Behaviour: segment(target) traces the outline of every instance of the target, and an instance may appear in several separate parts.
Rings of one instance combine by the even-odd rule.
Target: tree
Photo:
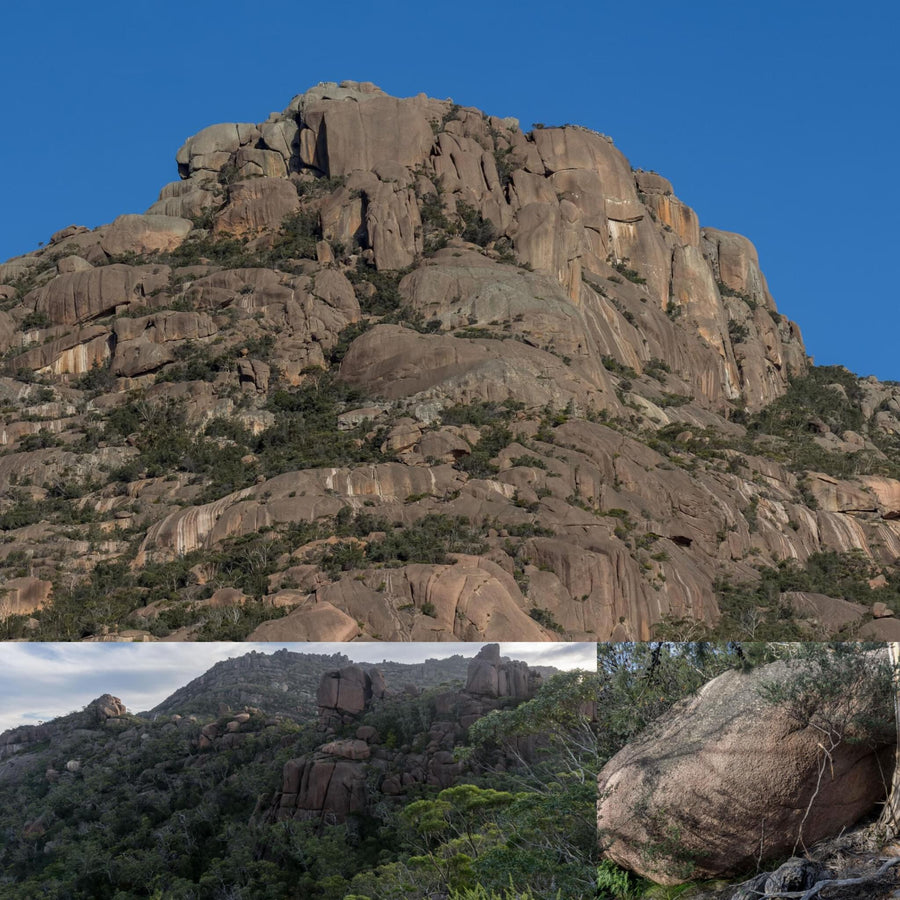
[[[878,824],[879,829],[883,831],[886,839],[890,840],[900,836],[900,643],[893,642],[888,645],[891,664],[893,668],[893,698],[894,716],[897,739],[897,747],[894,768],[890,790]]]

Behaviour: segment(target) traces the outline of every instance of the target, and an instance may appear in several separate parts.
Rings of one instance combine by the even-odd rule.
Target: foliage
[[[492,424],[482,429],[480,438],[468,455],[463,456],[456,461],[455,468],[477,478],[487,478],[498,471],[498,467],[491,461],[498,453],[512,442],[513,438],[511,430],[503,424]]]
[[[647,279],[643,277],[635,270],[627,266],[627,259],[616,263],[612,267],[630,281],[636,284],[642,285],[647,283]]]
[[[643,892],[646,882],[626,870],[622,869],[610,860],[603,860],[597,868],[597,900],[636,900]]]
[[[444,211],[443,198],[443,192],[438,184],[435,190],[427,193],[420,201],[420,215],[422,222],[422,233],[423,249],[427,256],[446,246],[452,226]]]
[[[110,391],[115,388],[118,379],[113,374],[109,365],[101,365],[95,362],[91,369],[73,381],[73,387],[78,389],[98,393]]]
[[[726,637],[754,640],[801,640],[810,637],[802,631],[792,608],[783,598],[784,592],[801,591],[836,596],[870,607],[876,602],[882,602],[892,609],[900,611],[900,574],[890,571],[883,573],[858,550],[841,553],[828,551],[811,554],[803,567],[794,559],[783,560],[772,566],[759,566],[759,581],[735,583],[726,577],[716,580],[715,587],[721,616],[714,629],[680,620],[665,620],[655,630],[656,636],[671,639],[682,638],[687,628],[694,636],[702,632],[707,638]],[[872,587],[873,579],[880,574],[885,574],[884,585]]]
[[[440,514],[430,514],[407,526],[391,527],[385,520],[376,520],[364,512],[355,516],[349,527],[336,532],[342,536],[364,537],[374,531],[386,531],[384,536],[363,546],[359,541],[338,544],[326,550],[321,557],[320,566],[334,576],[342,571],[374,565],[398,566],[412,563],[445,564],[450,562],[449,553],[477,554],[485,552],[484,529],[474,527],[465,517],[452,517]]]
[[[49,317],[43,311],[37,310],[31,310],[21,322],[19,327],[24,331],[49,327],[53,324]]]
[[[529,887],[549,898],[562,888],[563,896],[586,896],[593,891],[593,873],[589,867],[596,862],[596,776],[600,766],[597,723],[592,716],[597,697],[597,678],[592,672],[572,671],[556,674],[542,685],[535,697],[511,709],[494,711],[473,724],[469,730],[469,746],[462,755],[473,760],[488,759],[497,747],[518,761],[518,773],[510,779],[510,787],[518,792],[503,822],[510,835],[505,846],[496,846],[478,857],[472,868],[482,886],[502,893],[511,878],[518,889]],[[525,749],[533,746],[534,756]]]
[[[446,407],[441,412],[441,422],[445,425],[459,425],[470,424],[480,427],[486,425],[493,425],[499,422],[508,421],[520,406],[513,401],[507,401],[501,404],[491,401],[474,401],[468,404],[458,404]]]
[[[788,676],[765,683],[761,690],[762,696],[770,703],[783,707],[799,726],[816,730],[832,747],[843,741],[876,745],[894,736],[892,666],[883,651],[883,644],[829,643],[799,643],[792,646],[786,662]]]
[[[612,356],[608,355],[602,355],[601,361],[605,369],[621,376],[632,379],[637,378],[637,374],[634,369],[621,363]]]
[[[808,430],[811,415],[819,417],[834,431],[838,433],[848,430],[860,430],[865,420],[861,409],[862,391],[855,375],[841,366],[812,366],[806,375],[792,379],[785,394],[770,404],[752,419],[751,430],[788,437]]]
[[[53,766],[66,774],[51,782],[42,774],[3,783],[0,826],[8,837],[0,848],[0,865],[4,874],[0,897],[57,896],[110,900],[127,896],[220,897],[222,885],[236,885],[245,897],[290,897],[298,881],[308,877],[313,857],[298,857],[290,845],[305,837],[309,854],[320,851],[322,867],[348,868],[346,852],[328,852],[339,843],[308,828],[247,824],[259,794],[274,790],[283,764],[305,746],[293,723],[245,734],[242,743],[206,756],[194,749],[201,723],[136,720],[128,731],[80,729],[67,738],[49,759]],[[37,839],[23,835],[22,822],[39,820],[45,833]],[[81,759],[79,773],[65,773],[66,758]],[[356,864],[367,859],[363,845]]]
[[[457,211],[462,221],[461,237],[465,241],[485,247],[497,238],[497,229],[490,220],[484,218],[480,211],[462,201],[457,201]]]
[[[288,264],[295,258],[316,259],[316,242],[322,238],[322,232],[318,214],[315,210],[306,207],[286,217],[268,248],[251,249],[245,239],[205,233],[194,234],[171,251],[155,255],[153,260],[177,267],[195,265],[205,261],[226,268],[274,268]]]
[[[551,611],[535,606],[529,612],[529,616],[545,628],[563,634],[565,630],[555,619]]]
[[[361,396],[326,372],[306,381],[297,388],[275,390],[268,398],[266,408],[274,414],[274,424],[255,436],[233,421],[213,420],[201,434],[188,423],[184,405],[174,400],[149,401],[137,393],[107,414],[102,437],[110,441],[129,440],[138,450],[137,456],[111,474],[116,481],[132,481],[142,474],[149,477],[169,476],[175,472],[193,473],[204,481],[204,490],[199,502],[212,500],[254,483],[259,474],[270,476],[297,469],[378,461],[382,458],[376,442],[365,442],[362,426],[346,430],[338,429],[337,418],[340,412],[361,400]],[[243,460],[250,453],[256,461],[248,464]]]
[[[775,458],[794,471],[820,471],[841,478],[862,474],[877,473],[900,476],[900,454],[891,436],[875,430],[870,436],[889,455],[886,461],[865,450],[852,453],[830,451],[814,440],[820,430],[826,429],[838,435],[846,431],[865,432],[867,425],[862,408],[862,392],[857,377],[842,366],[812,366],[805,375],[791,379],[787,392],[748,420],[748,437],[757,439],[747,447]],[[770,441],[769,436],[777,437],[779,441]]]
[[[408,270],[381,270],[366,264],[361,258],[355,270],[351,269],[347,273],[349,280],[354,284],[361,310],[365,315],[382,316],[398,312],[403,306],[403,299],[399,291],[399,283]]]
[[[595,792],[593,767],[577,777],[561,730],[532,773],[507,764],[502,772],[492,772],[473,761],[475,774],[444,791],[422,786],[338,825],[292,820],[271,823],[263,813],[274,797],[285,762],[311,750],[322,740],[309,723],[273,722],[263,713],[256,713],[243,728],[240,742],[203,747],[198,738],[206,721],[134,718],[115,726],[80,728],[48,744],[45,755],[23,763],[22,777],[0,781],[0,848],[0,897],[58,896],[112,900],[135,896],[205,900],[307,897],[311,900],[423,900],[438,893],[462,900],[548,900],[593,895],[596,875]],[[388,748],[425,740],[435,718],[440,687],[413,698],[393,697],[366,714],[361,721],[376,727]],[[535,706],[530,727],[538,734],[552,722],[571,722],[559,708],[573,712],[590,691],[587,672],[559,682]],[[81,761],[79,772],[66,772],[65,761],[74,758]],[[154,583],[167,579],[160,568],[146,579]],[[50,779],[44,773],[49,766],[61,774]],[[229,717],[217,720],[222,733]],[[38,823],[30,834],[22,824]]]
[[[733,319],[728,321],[728,332],[730,341],[734,344],[742,343],[746,341],[750,334],[748,326],[744,323]]]

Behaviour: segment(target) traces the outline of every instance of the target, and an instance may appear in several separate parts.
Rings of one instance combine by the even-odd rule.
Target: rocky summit
[[[396,99],[368,83],[319,84],[261,122],[210,125],[188,139],[176,154],[178,176],[144,214],[125,214],[100,228],[63,227],[41,248],[0,265],[1,441],[0,510],[3,636],[45,639],[466,640],[647,639],[651,637],[898,637],[900,601],[900,386],[810,364],[797,327],[778,312],[749,239],[703,226],[662,175],[633,169],[609,137],[576,125],[522,129],[516,121],[424,96]]]

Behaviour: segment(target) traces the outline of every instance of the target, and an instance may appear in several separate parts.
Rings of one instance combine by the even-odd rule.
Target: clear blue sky
[[[0,260],[26,251],[68,223],[98,226],[121,213],[145,211],[163,184],[177,177],[173,154],[188,135],[219,121],[260,121],[318,80],[371,80],[390,93],[403,96],[424,92],[497,114],[518,116],[526,130],[534,122],[583,124],[611,135],[635,167],[653,168],[671,179],[679,196],[697,210],[702,224],[744,233],[756,243],[777,304],[801,325],[809,351],[820,364],[842,363],[860,373],[899,380],[897,280],[886,278],[899,254],[900,179],[897,175],[900,11],[888,0],[852,3],[757,0],[752,3],[657,0],[642,2],[494,3],[463,0],[441,5],[404,2],[313,4],[270,0],[266,3],[91,0],[82,4],[54,1],[8,3],[4,8],[0,84],[4,127],[0,150]]]

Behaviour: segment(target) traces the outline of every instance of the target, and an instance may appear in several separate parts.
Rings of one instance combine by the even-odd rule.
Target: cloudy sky
[[[343,653],[358,662],[379,662],[386,659],[402,662],[416,662],[458,654],[475,655],[482,644],[464,643],[325,643],[309,644],[287,643],[158,643],[0,643],[0,669],[4,674],[0,688],[0,732],[22,724],[34,724],[80,709],[101,694],[109,693],[120,698],[131,712],[148,710],[219,661],[254,651],[272,653],[284,647],[297,652]],[[596,667],[596,645],[592,643],[501,643],[501,654],[537,665],[548,665],[563,669]]]

